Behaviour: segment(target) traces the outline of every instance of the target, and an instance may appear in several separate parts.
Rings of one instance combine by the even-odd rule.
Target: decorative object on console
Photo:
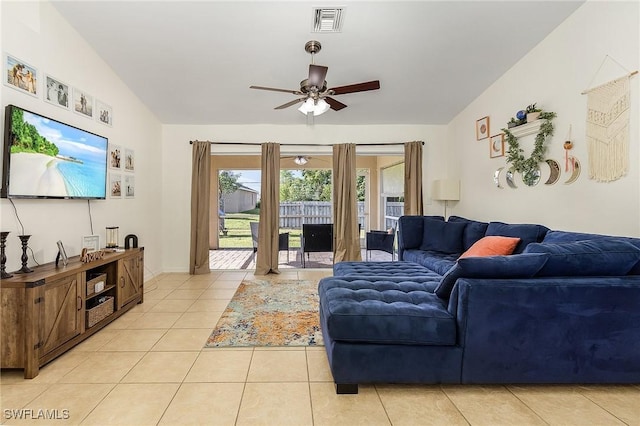
[[[80,260],[84,263],[92,262],[103,258],[105,254],[104,250],[89,251],[87,248],[83,248],[81,253],[81,257]]]
[[[118,239],[119,227],[115,227],[111,226],[113,227],[106,227],[106,243],[105,247],[108,248],[117,248],[118,246]]]
[[[495,158],[504,156],[505,152],[504,151],[504,132],[496,135],[491,136],[489,145],[490,151],[490,158]]]
[[[21,269],[15,272],[15,273],[19,274],[24,273],[30,273],[34,271],[27,266],[28,258],[27,251],[28,245],[28,241],[31,235],[18,235],[19,239],[21,240],[22,250],[22,254],[21,259],[22,265]]]
[[[447,205],[448,201],[458,201],[460,198],[460,184],[458,180],[446,179],[448,180],[435,180],[433,183],[432,192],[432,199],[435,200],[444,201],[444,214],[445,220],[447,217]]]
[[[0,278],[4,279],[12,277],[13,275],[6,272],[6,261],[7,259],[5,253],[6,241],[7,237],[10,232],[8,231],[2,231],[0,234]]]
[[[138,247],[138,237],[134,234],[129,234],[124,238],[124,243],[125,249],[136,248]]]
[[[490,133],[490,120],[488,115],[476,121],[476,136],[477,140],[482,140],[488,138]]]
[[[55,264],[55,265],[57,269],[60,259],[62,259],[63,265],[63,266],[67,266],[68,262],[68,257],[64,248],[62,241],[58,240],[60,241],[57,241],[58,253],[56,257]]]
[[[540,117],[543,121],[540,126],[540,129],[535,138],[534,149],[530,157],[525,159],[523,152],[519,145],[517,137],[508,129],[502,129],[506,136],[509,147],[507,154],[507,163],[511,163],[513,170],[522,174],[523,181],[526,185],[531,186],[537,184],[540,178],[540,172],[538,164],[544,160],[544,156],[546,149],[545,144],[547,139],[553,134],[554,128],[552,121],[557,115],[553,112],[541,112]]]
[[[99,235],[91,235],[89,236],[84,236],[82,237],[81,246],[82,249],[87,249],[87,251],[95,251],[100,249],[100,239]]]

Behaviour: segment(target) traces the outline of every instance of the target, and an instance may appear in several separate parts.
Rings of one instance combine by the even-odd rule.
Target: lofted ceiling
[[[329,67],[326,79],[330,87],[380,79],[380,90],[341,95],[334,98],[349,106],[340,111],[331,110],[315,118],[315,124],[446,124],[581,5],[583,1],[470,1],[261,1],[54,1],[53,5],[109,65],[126,84],[164,124],[305,124],[307,119],[294,106],[279,111],[273,108],[296,98],[293,94],[249,89],[250,84],[296,90],[307,76],[311,57],[303,48],[308,40],[320,40],[323,49],[315,56],[315,63]],[[335,33],[312,33],[313,8],[344,6],[343,31]]]

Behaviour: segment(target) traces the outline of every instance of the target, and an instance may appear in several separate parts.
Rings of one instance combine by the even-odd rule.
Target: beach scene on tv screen
[[[12,110],[10,140],[11,145],[9,183],[9,196],[60,197],[104,198],[106,191],[106,157],[108,142],[106,138],[78,129],[30,112],[14,107]]]

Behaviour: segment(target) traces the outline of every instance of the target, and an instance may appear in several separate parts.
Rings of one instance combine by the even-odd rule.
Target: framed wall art
[[[96,100],[96,120],[105,125],[112,126],[113,114],[112,107],[99,100]]]
[[[122,198],[122,178],[121,174],[117,173],[110,173],[109,186],[109,190],[110,198]]]
[[[74,111],[78,113],[87,117],[92,118],[94,113],[93,109],[94,107],[93,102],[93,98],[94,97],[79,89],[75,88],[73,90],[73,107]]]
[[[125,175],[124,178],[124,194],[125,198],[134,198],[135,194],[135,177],[132,175]]]
[[[3,80],[5,85],[35,97],[38,97],[39,91],[38,85],[39,81],[39,77],[37,69],[13,56],[5,53],[4,56],[4,66],[5,74]]]
[[[504,142],[504,133],[500,133],[491,137],[489,142],[490,152],[490,158],[501,157],[505,155]]]
[[[477,140],[482,140],[488,138],[490,133],[489,122],[489,116],[486,116],[476,121],[476,136]]]
[[[134,150],[130,149],[125,149],[124,166],[125,170],[128,171],[133,172],[135,169],[135,159]]]
[[[69,99],[70,95],[70,89],[69,85],[49,75],[45,74],[44,79],[45,77],[44,101],[66,109],[70,109],[70,103]]]
[[[121,169],[121,154],[122,150],[120,146],[118,145],[109,144],[109,156],[108,160],[109,168],[116,169]]]

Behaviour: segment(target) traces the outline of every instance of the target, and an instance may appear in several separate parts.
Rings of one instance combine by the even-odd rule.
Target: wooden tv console
[[[34,378],[39,374],[39,368],[89,337],[104,327],[143,300],[144,264],[144,248],[136,248],[118,252],[105,253],[104,258],[83,264],[78,256],[71,258],[66,266],[56,267],[54,263],[47,264],[34,268],[34,272],[23,274],[15,274],[10,278],[0,280],[0,302],[2,308],[0,314],[0,368],[24,368],[24,378]],[[95,292],[96,284],[99,291]]]

